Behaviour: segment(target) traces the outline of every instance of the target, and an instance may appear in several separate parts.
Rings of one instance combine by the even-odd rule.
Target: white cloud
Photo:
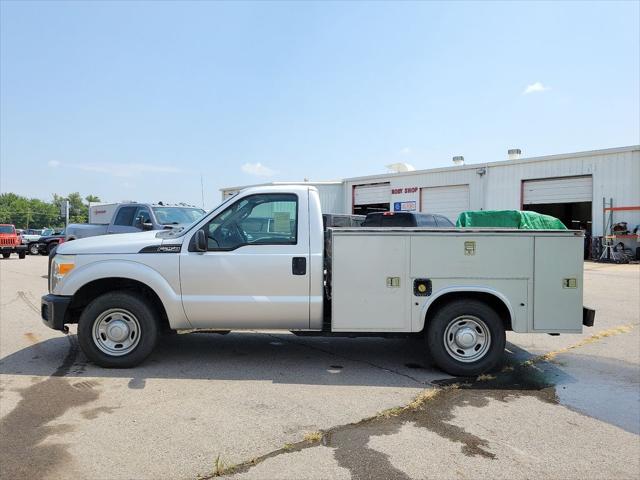
[[[523,94],[528,94],[536,92],[541,92],[545,91],[550,90],[550,87],[545,86],[540,82],[536,82],[534,83],[526,86],[525,91],[524,89]]]
[[[242,165],[242,171],[248,174],[256,176],[265,177],[269,177],[274,175],[275,171],[263,165],[259,162],[255,163],[246,163]]]
[[[407,155],[411,153],[412,151],[410,147],[405,147],[400,150],[400,154],[405,155]]]
[[[52,160],[48,162],[48,166],[53,168],[62,167],[76,169],[88,172],[92,172],[104,174],[116,177],[132,177],[156,173],[164,174],[169,173],[179,173],[184,171],[176,167],[163,165],[158,165],[139,163],[132,163],[128,164],[120,163],[63,163],[56,160]]]
[[[85,163],[81,164],[69,164],[68,167],[76,168],[84,171],[108,174],[117,177],[133,177],[148,173],[178,173],[182,171],[177,167],[157,165],[138,163],[125,164],[117,163]]]

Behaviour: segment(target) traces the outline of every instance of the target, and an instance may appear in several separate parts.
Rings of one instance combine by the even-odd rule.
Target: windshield
[[[14,233],[14,227],[10,225],[6,225],[4,226],[0,226],[0,233],[6,234],[10,234]]]
[[[155,215],[159,223],[165,225],[189,224],[200,219],[205,213],[203,209],[188,207],[152,207]]]
[[[41,236],[48,236],[53,234],[54,232],[54,230],[49,228],[50,229],[45,229],[41,232]]]

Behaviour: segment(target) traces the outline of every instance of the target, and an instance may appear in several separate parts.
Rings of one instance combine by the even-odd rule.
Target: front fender
[[[157,294],[166,311],[170,326],[174,329],[192,328],[186,317],[182,306],[180,292],[176,292],[169,283],[160,273],[149,266],[138,262],[123,260],[102,260],[81,265],[75,268],[67,277],[62,280],[53,293],[57,295],[73,296],[80,288],[89,283],[97,280],[111,278],[125,278],[145,284]]]
[[[420,315],[418,319],[418,323],[413,331],[422,331],[424,327],[425,322],[429,308],[433,305],[436,300],[448,294],[459,293],[484,293],[492,295],[504,303],[509,313],[511,323],[514,324],[516,319],[511,303],[505,295],[494,289],[488,287],[464,285],[465,286],[452,286],[441,289],[433,293],[426,302],[422,305]]]

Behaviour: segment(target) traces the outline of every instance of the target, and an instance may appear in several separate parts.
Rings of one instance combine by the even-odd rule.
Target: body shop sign
[[[394,188],[390,191],[393,195],[414,193],[418,191],[418,187],[405,187],[403,188]]]

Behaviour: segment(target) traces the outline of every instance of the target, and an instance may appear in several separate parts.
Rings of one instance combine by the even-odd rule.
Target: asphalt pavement
[[[13,257],[0,263],[0,478],[190,479],[227,475],[232,478],[341,479],[392,478],[529,478],[640,478],[640,266],[585,264],[585,303],[597,310],[596,325],[580,334],[559,336],[508,334],[505,368],[494,375],[472,379],[454,379],[428,364],[420,340],[299,338],[283,332],[188,333],[166,337],[143,366],[127,370],[101,369],[89,363],[79,349],[73,327],[69,336],[46,328],[40,321],[40,296],[46,292],[47,257],[30,256],[23,260]]]

